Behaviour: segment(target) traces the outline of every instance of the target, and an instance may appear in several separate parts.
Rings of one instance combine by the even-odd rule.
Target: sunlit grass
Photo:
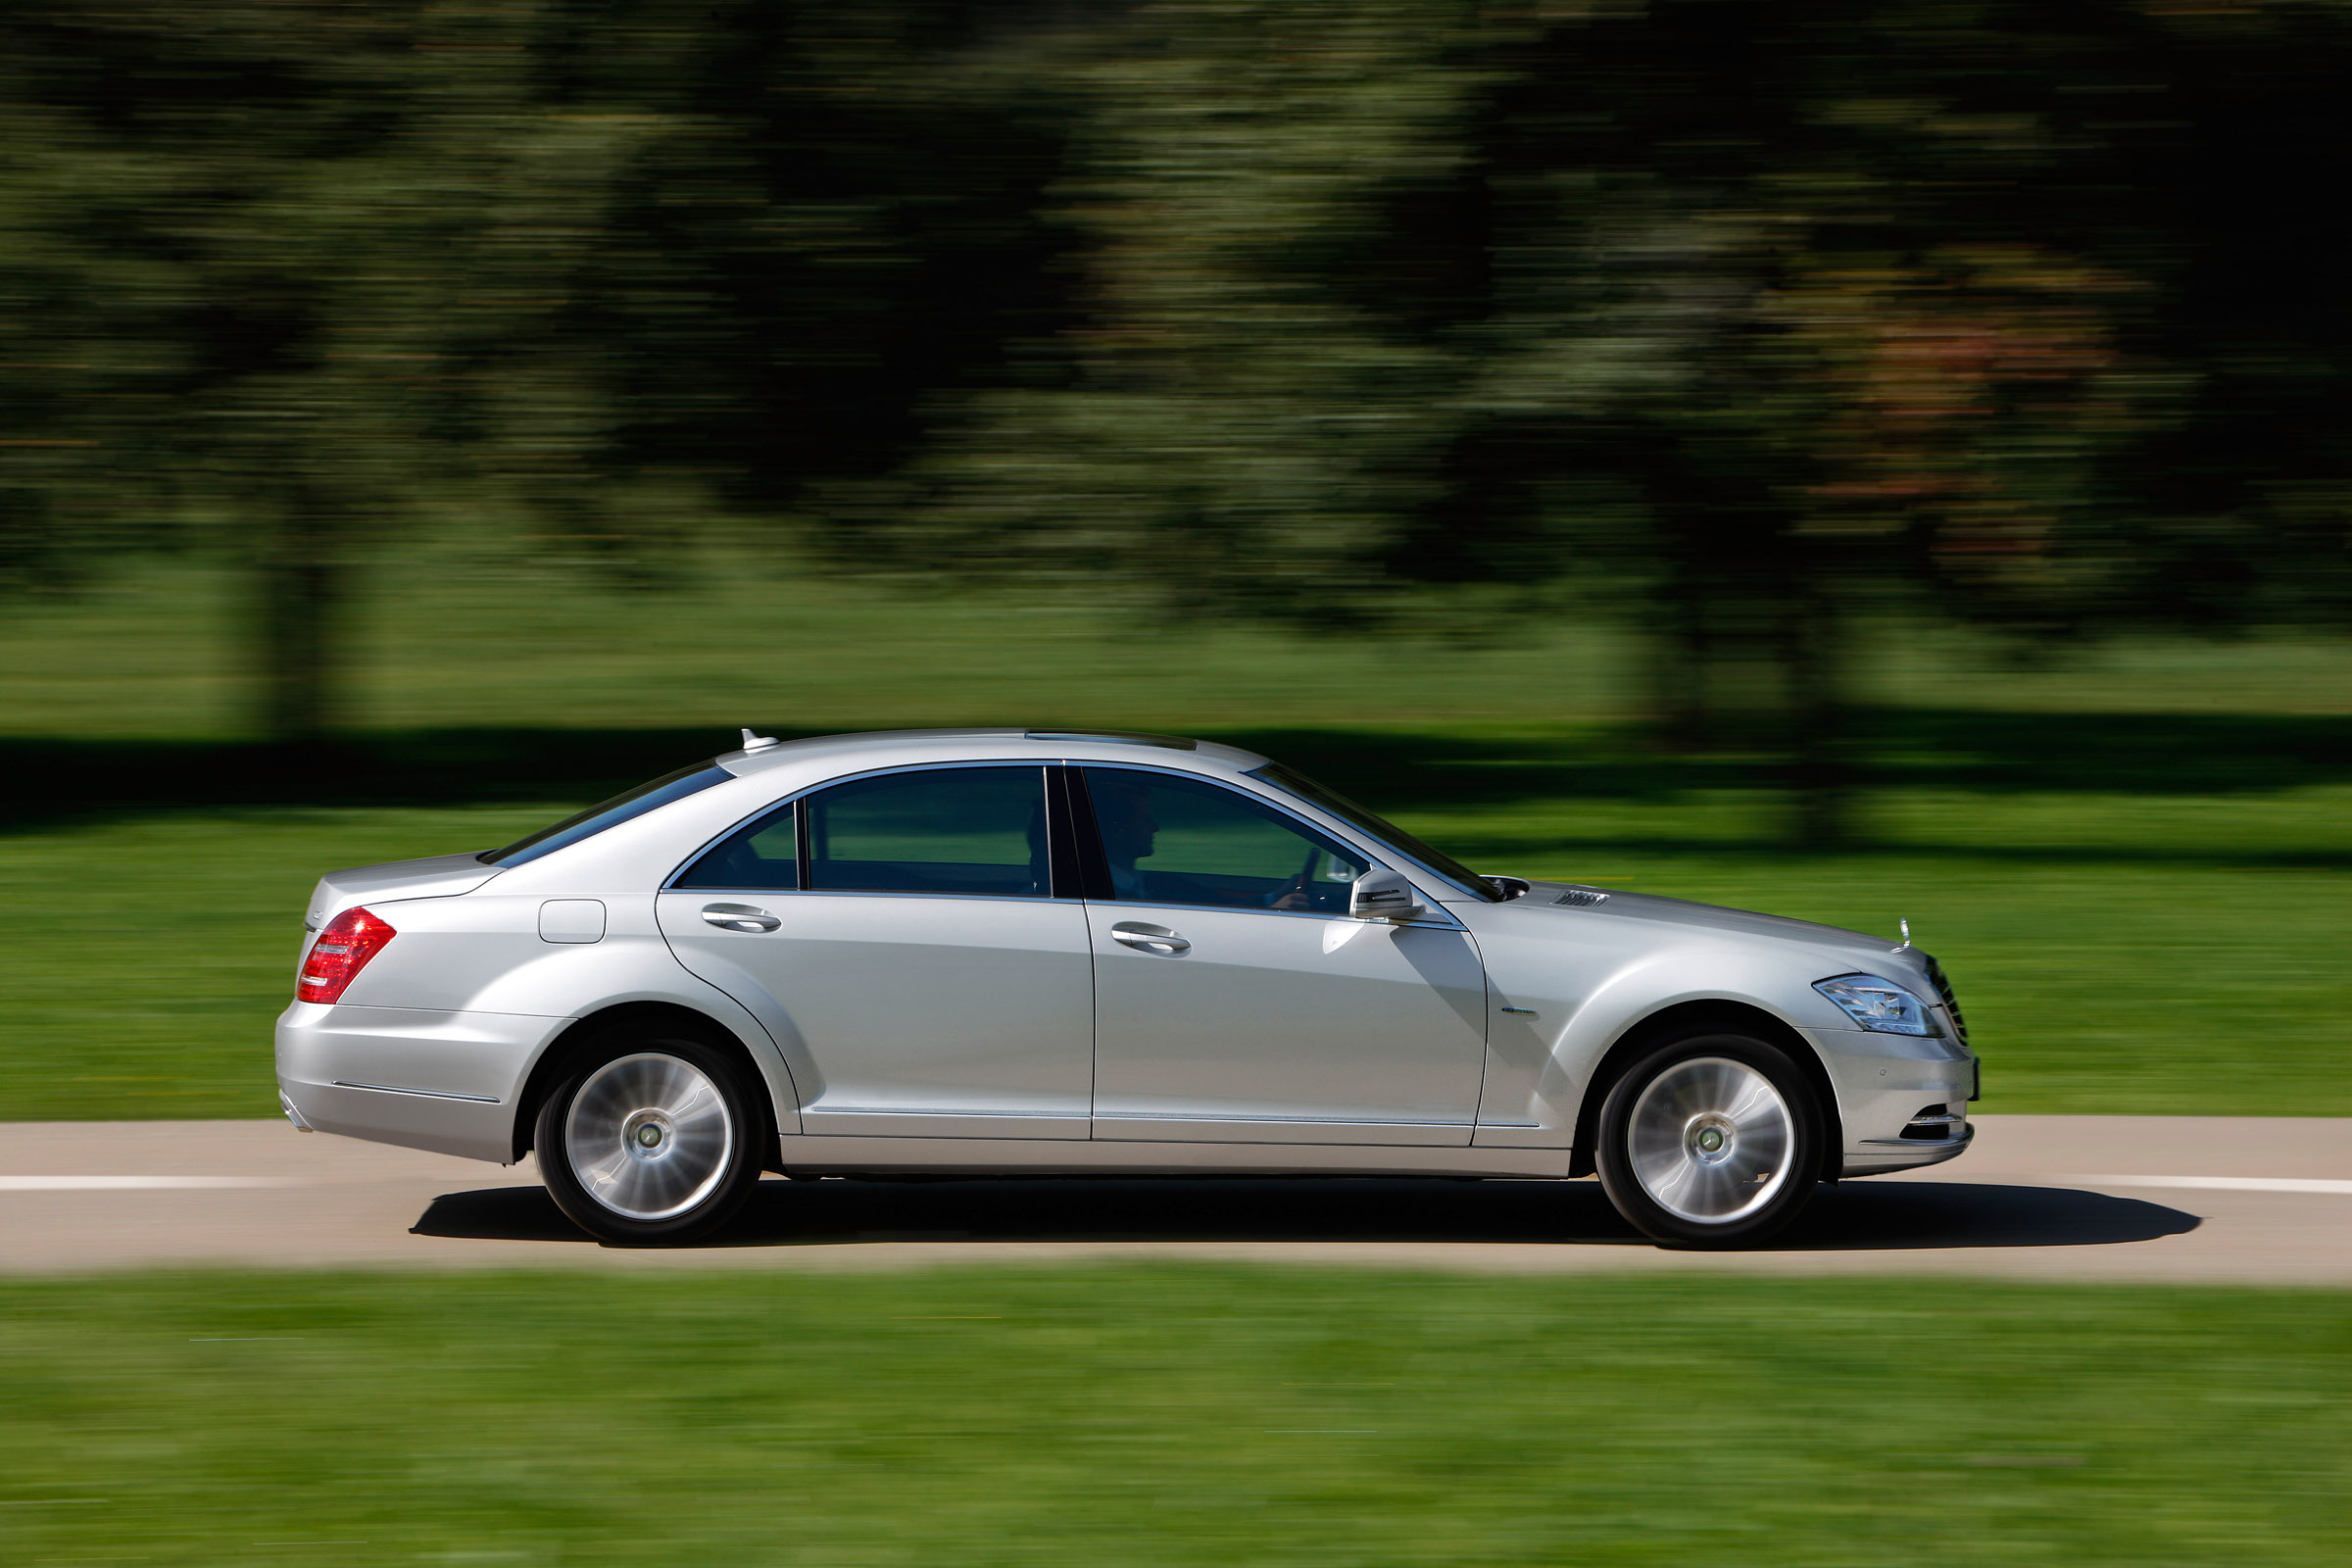
[[[13,1564],[133,1558],[166,1565],[255,1561],[961,1565],[1070,1563],[1803,1565],[2338,1563],[2352,1550],[2352,1322],[2326,1293],[1592,1277],[1529,1281],[1166,1267],[878,1275],[138,1277],[0,1286],[0,1552]]]
[[[1111,724],[1191,732],[1260,726],[1473,725],[1491,729],[1624,716],[1642,702],[1642,648],[1599,608],[1564,598],[1557,612],[1436,607],[1406,635],[1295,634],[1155,619],[1100,584],[1016,594],[942,595],[817,573],[785,546],[682,553],[666,589],[631,590],[504,550],[426,541],[362,563],[333,643],[347,675],[343,722],[377,729],[510,724],[590,727],[758,723],[805,730],[1012,722]],[[237,574],[198,559],[127,567],[79,597],[9,605],[0,625],[0,735],[217,737],[244,734],[251,715],[245,588]],[[1911,618],[1860,634],[1852,676],[1857,701],[2027,711],[2344,714],[2352,711],[2352,664],[2339,642],[2272,639],[2227,644],[2135,641],[2087,652],[2043,668],[2016,667],[1985,642],[1918,626]],[[1732,669],[1720,695],[1732,710],[1771,697],[1769,681]]]

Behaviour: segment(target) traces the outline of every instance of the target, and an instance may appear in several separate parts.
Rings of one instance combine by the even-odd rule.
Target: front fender
[[[1610,1048],[1645,1020],[1684,1003],[1726,1003],[1751,1007],[1787,1025],[1797,1039],[1823,1021],[1807,1000],[1821,1004],[1805,960],[1702,933],[1660,945],[1652,927],[1641,944],[1605,939],[1615,934],[1594,929],[1592,940],[1569,943],[1548,935],[1479,934],[1489,968],[1493,1016],[1476,1145],[1562,1148],[1571,1146],[1581,1107]]]

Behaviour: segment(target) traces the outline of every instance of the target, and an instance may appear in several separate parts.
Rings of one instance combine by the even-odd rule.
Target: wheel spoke
[[[724,1179],[737,1138],[733,1114],[717,1085],[695,1064],[665,1053],[646,1052],[615,1059],[595,1070],[577,1091],[564,1123],[565,1155],[583,1190],[600,1205],[620,1216],[641,1221],[670,1218],[704,1200]]]
[[[1788,1184],[1787,1160],[1793,1142],[1793,1119],[1787,1101],[1766,1075],[1748,1064],[1724,1056],[1700,1056],[1671,1064],[1642,1090],[1627,1118],[1627,1152],[1634,1176],[1651,1200],[1681,1220],[1701,1224],[1728,1224],[1759,1209]]]

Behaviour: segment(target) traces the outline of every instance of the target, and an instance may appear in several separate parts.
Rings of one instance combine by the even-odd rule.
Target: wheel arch
[[[1594,1174],[1600,1110],[1613,1085],[1640,1057],[1665,1038],[1703,1032],[1748,1033],[1780,1047],[1794,1060],[1814,1090],[1824,1125],[1821,1180],[1836,1180],[1842,1167],[1843,1134],[1834,1083],[1818,1052],[1795,1028],[1762,1007],[1729,999],[1701,999],[1675,1004],[1638,1021],[1620,1035],[1598,1061],[1581,1096],[1572,1146],[1570,1176]]]
[[[585,1015],[565,1027],[538,1056],[517,1099],[513,1140],[514,1161],[532,1152],[540,1106],[587,1042],[606,1030],[627,1024],[683,1028],[707,1039],[736,1060],[758,1092],[752,1097],[759,1118],[763,1169],[782,1169],[772,1087],[750,1049],[737,1033],[706,1012],[676,1003],[640,1001],[613,1004]]]

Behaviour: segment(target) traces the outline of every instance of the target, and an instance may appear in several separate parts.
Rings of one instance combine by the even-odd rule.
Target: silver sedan
[[[1624,1216],[1655,1239],[1685,1246],[1749,1246],[1788,1223],[1822,1181],[1933,1164],[1966,1148],[1979,1071],[1948,983],[1925,953],[1851,931],[1623,891],[1475,873],[1325,787],[1255,754],[1185,739],[1107,733],[958,729],[745,743],[502,848],[329,873],[313,894],[295,1000],[275,1028],[280,1100],[296,1126],[510,1163],[533,1152],[555,1200],[589,1232],[626,1244],[691,1239],[723,1222],[765,1169],[792,1175],[1401,1174],[1561,1179],[1596,1173]]]

